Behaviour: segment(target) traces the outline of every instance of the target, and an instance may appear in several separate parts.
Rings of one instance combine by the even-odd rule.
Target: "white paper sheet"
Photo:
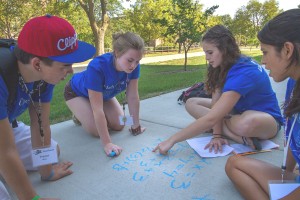
[[[254,150],[250,147],[242,144],[231,144],[231,146],[232,148],[233,146],[235,154],[236,153],[240,153],[251,152]],[[269,140],[260,140],[259,142],[261,143],[262,149],[263,150],[269,150],[274,148],[278,148],[279,146],[279,145]]]
[[[191,147],[202,157],[216,157],[225,156],[229,154],[233,151],[233,148],[228,145],[222,145],[222,153],[218,152],[219,153],[214,153],[214,151],[210,152],[209,153],[209,149],[204,149],[204,148],[210,141],[212,137],[213,136],[209,136],[207,137],[203,137],[195,138],[187,140],[186,140]]]
[[[269,184],[270,196],[270,200],[277,200],[282,198],[286,196],[292,192],[299,187],[300,187],[300,183],[274,183],[270,182]]]
[[[225,156],[231,153],[231,152],[238,153],[242,153],[255,151],[250,147],[242,144],[238,144],[224,145],[222,146],[223,152],[214,153],[214,151],[210,152],[209,153],[209,149],[204,150],[204,148],[210,141],[212,137],[213,136],[209,136],[205,137],[200,137],[186,140],[191,147],[202,157],[216,157]],[[267,150],[280,147],[279,146],[279,145],[269,140],[261,140],[260,142],[262,146],[262,150]]]

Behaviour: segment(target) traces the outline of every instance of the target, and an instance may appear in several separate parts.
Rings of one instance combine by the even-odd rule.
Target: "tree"
[[[105,0],[100,0],[101,5],[100,6],[100,20],[96,20],[95,11],[96,10],[94,1],[92,0],[88,0],[86,1],[82,0],[78,0],[79,3],[87,15],[89,20],[92,31],[94,36],[95,42],[96,51],[96,55],[99,55],[104,53],[104,40],[105,32],[108,26],[109,22],[109,17],[107,11],[107,1]]]
[[[94,36],[94,41],[96,49],[96,55],[100,55],[104,53],[105,53],[104,44],[105,34],[107,29],[109,25],[110,19],[112,17],[117,17],[120,13],[122,10],[121,1],[115,0],[77,0],[78,2],[85,12],[89,20],[90,25]]]
[[[171,8],[171,0],[137,0],[133,6],[132,5],[132,9],[127,12],[126,13],[126,17],[130,19],[132,28],[133,28],[135,32],[139,34],[145,41],[145,43],[149,45],[151,40],[157,39],[162,36],[162,33],[166,31],[166,28],[160,24],[159,23],[155,23],[155,20],[165,18],[169,18],[167,13],[163,13],[163,11]]]
[[[34,12],[28,12],[28,10],[32,7],[32,3],[29,2],[25,3],[19,0],[9,0],[11,1],[5,0],[0,0],[0,14],[1,12],[0,19],[0,37],[7,38],[16,38],[18,35],[21,27],[26,23],[28,19],[33,17],[32,13],[36,13]],[[25,7],[28,9],[23,9],[23,7]]]
[[[258,46],[258,41],[256,36],[257,32],[261,29],[264,24],[282,11],[279,8],[278,3],[274,0],[265,1],[264,3],[260,3],[259,1],[255,0],[250,0],[246,6],[243,6],[237,10],[236,14],[233,21],[232,31],[236,37],[236,38],[240,45],[253,45]]]
[[[190,0],[173,0],[173,6],[172,10],[165,10],[164,13],[169,13],[171,16],[171,20],[163,19],[157,21],[167,28],[164,36],[171,35],[175,34],[177,38],[175,43],[181,44],[184,49],[185,58],[184,65],[184,69],[186,72],[187,58],[187,54],[191,46],[196,43],[200,42],[203,34],[206,29],[208,19],[214,12],[219,6],[214,6],[208,9],[203,13],[202,10],[202,5],[196,1]]]
[[[44,0],[29,1],[19,0],[0,0],[0,37],[7,38],[17,38],[18,34],[25,23],[31,18],[48,14],[55,15],[66,19],[71,22],[75,22],[77,23],[71,23],[82,27],[82,9],[78,9],[75,4],[71,1]]]

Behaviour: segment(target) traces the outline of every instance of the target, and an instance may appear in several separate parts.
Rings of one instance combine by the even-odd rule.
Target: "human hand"
[[[153,152],[157,152],[155,151],[159,150],[159,153],[165,155],[167,155],[168,151],[172,148],[174,144],[169,140],[166,140],[162,142],[157,145],[152,151]]]
[[[104,150],[106,154],[106,155],[112,157],[109,155],[113,155],[110,153],[115,152],[116,157],[117,156],[121,154],[122,150],[122,148],[112,143],[109,143],[105,145]]]
[[[129,130],[129,132],[135,136],[136,136],[144,132],[146,129],[145,127],[141,127],[140,125],[136,127],[134,127],[132,126]]]
[[[69,162],[63,162],[56,164],[52,165],[52,169],[51,174],[47,177],[42,177],[40,178],[44,181],[54,181],[69,175],[73,173],[73,171],[69,169],[73,164],[74,163],[67,161]]]
[[[205,149],[209,148],[209,152],[211,152],[214,148],[214,153],[218,153],[218,150],[221,154],[223,150],[222,151],[222,146],[223,144],[227,144],[227,145],[229,144],[227,140],[221,137],[213,137],[210,142],[206,145],[204,149]]]

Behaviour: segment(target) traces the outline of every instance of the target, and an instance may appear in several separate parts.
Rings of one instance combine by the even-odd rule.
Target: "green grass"
[[[141,76],[139,80],[139,91],[140,99],[144,99],[170,92],[189,87],[193,84],[200,81],[204,81],[206,76],[206,65],[205,56],[197,57],[188,58],[187,70],[185,72],[183,65],[185,59],[181,59],[163,62],[150,64],[145,64],[141,65]],[[53,98],[51,104],[51,111],[50,118],[51,124],[53,124],[71,119],[72,114],[69,110],[65,103],[63,96],[64,87],[67,81],[69,81],[71,77],[70,74],[65,80],[56,85],[54,91]],[[258,50],[254,50],[250,51],[241,52],[252,57],[260,63],[261,57],[261,52]],[[30,121],[28,113],[29,112],[25,112],[17,119],[27,124],[29,124]],[[121,97],[117,96],[118,100]]]

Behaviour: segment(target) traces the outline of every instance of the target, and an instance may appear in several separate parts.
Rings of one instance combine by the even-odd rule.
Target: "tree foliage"
[[[131,23],[131,26],[135,32],[139,34],[145,41],[145,43],[149,45],[151,41],[156,39],[161,38],[162,34],[166,29],[163,25],[162,27],[161,24],[155,23],[156,18],[157,19],[168,18],[170,17],[168,13],[164,13],[163,11],[171,8],[172,3],[171,0],[137,0],[133,6],[132,5],[132,9],[127,11],[126,13],[126,17],[130,19]]]
[[[256,34],[266,22],[282,11],[279,7],[277,0],[268,0],[261,4],[258,0],[250,0],[248,4],[238,9],[233,18],[228,15],[218,16],[212,15],[215,8],[207,12],[202,12],[202,6],[198,1],[192,0],[138,0],[134,1],[132,7],[128,9],[124,9],[122,3],[126,0],[0,0],[0,37],[5,38],[17,38],[18,34],[22,27],[30,18],[47,14],[50,14],[65,18],[74,26],[79,38],[90,43],[95,44],[97,51],[97,55],[104,53],[104,47],[108,47],[112,44],[111,35],[116,32],[123,31],[132,31],[138,33],[145,40],[146,44],[150,44],[150,41],[159,38],[165,41],[172,39],[184,48],[186,54],[191,44],[199,42],[204,31],[211,26],[218,24],[223,24],[232,31],[240,45],[258,45]]]
[[[247,5],[242,7],[238,9],[233,20],[233,23],[231,31],[234,33],[240,45],[253,45],[257,46],[259,43],[256,36],[257,32],[261,29],[264,24],[271,19],[281,12],[283,11],[279,9],[278,1],[277,3],[275,0],[269,0],[261,3],[257,0],[250,0]]]
[[[164,18],[160,20],[156,20],[163,26],[166,27],[166,31],[163,36],[174,35],[176,36],[176,43],[177,43],[183,46],[185,55],[184,69],[186,70],[187,60],[187,54],[191,46],[196,43],[200,42],[203,34],[206,30],[208,22],[208,19],[214,12],[219,6],[214,6],[208,9],[203,13],[202,10],[202,5],[197,2],[199,1],[187,0],[173,0],[173,5],[171,9],[165,10],[162,12],[167,13],[172,17],[168,18]]]

